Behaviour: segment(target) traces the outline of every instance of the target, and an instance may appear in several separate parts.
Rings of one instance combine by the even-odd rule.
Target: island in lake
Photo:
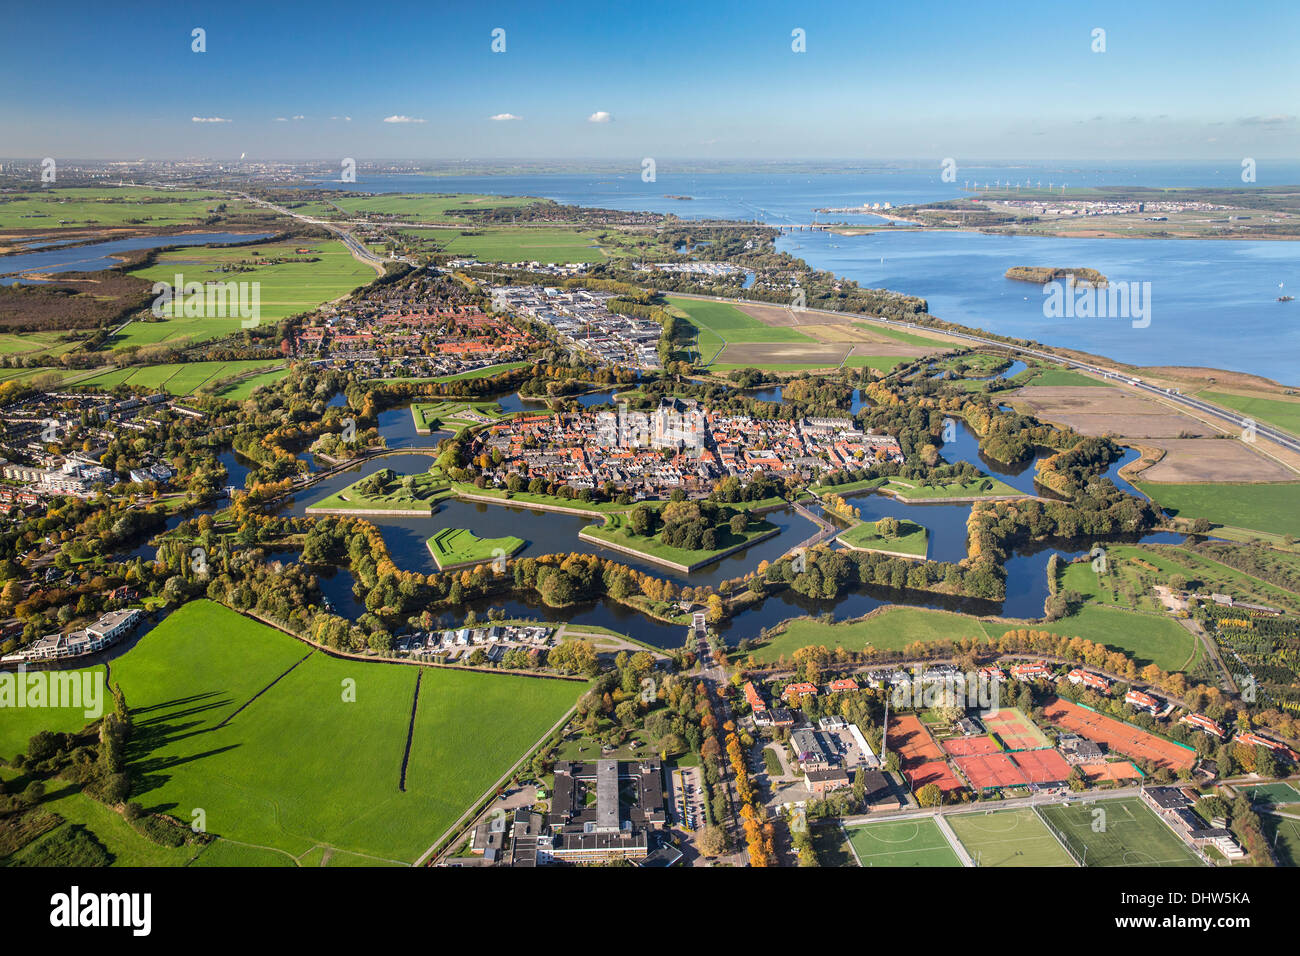
[[[1081,268],[1026,267],[1025,266],[1007,268],[1005,277],[1012,280],[1044,284],[1062,278],[1067,279],[1071,285],[1103,287],[1108,286],[1108,278],[1095,269]]]

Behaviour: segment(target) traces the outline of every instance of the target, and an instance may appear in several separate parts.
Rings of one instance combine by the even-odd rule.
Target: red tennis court
[[[1193,767],[1197,759],[1195,751],[1121,721],[1107,717],[1088,709],[1058,698],[1044,708],[1045,715],[1055,723],[1127,756],[1147,761],[1156,766],[1176,770]]]
[[[1089,783],[1094,783],[1107,780],[1116,781],[1135,779],[1141,779],[1141,773],[1129,760],[1122,761],[1081,764],[1078,769]]]
[[[949,754],[955,756],[967,756],[991,754],[1001,752],[997,742],[987,735],[969,737],[955,738],[942,741],[943,749]]]
[[[978,789],[987,789],[1062,783],[1068,777],[1070,766],[1056,750],[1042,750],[987,754],[959,757],[954,761],[974,787]]]
[[[946,762],[945,755],[916,715],[907,714],[892,718],[889,725],[887,743],[898,755],[902,771],[913,791],[932,782],[945,791],[959,789],[964,786]]]

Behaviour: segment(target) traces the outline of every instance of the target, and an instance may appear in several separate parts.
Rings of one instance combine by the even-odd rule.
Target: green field
[[[443,253],[494,262],[519,262],[564,263],[601,261],[608,257],[599,244],[599,233],[591,230],[568,229],[561,227],[495,228],[489,227],[470,231],[436,230],[421,236],[436,242]]]
[[[377,277],[373,269],[355,260],[342,243],[335,240],[318,240],[307,243],[293,241],[234,247],[189,247],[160,254],[154,264],[131,273],[152,282],[173,282],[179,273],[185,282],[260,282],[260,325],[272,326],[282,318],[311,310],[346,294]],[[153,319],[128,323],[112,340],[115,347],[164,343],[200,342],[241,330],[243,322],[237,315],[233,317]],[[254,264],[267,258],[282,258],[288,261],[264,265]],[[218,271],[224,269],[235,269],[248,271]],[[296,249],[310,250],[299,255]]]
[[[858,549],[894,552],[925,557],[928,550],[928,530],[923,526],[909,520],[899,520],[900,528],[898,534],[892,537],[886,537],[878,532],[878,522],[864,521],[840,533],[836,539],[840,542]]]
[[[0,721],[0,758],[8,760],[20,753],[26,752],[28,743],[33,736],[41,731],[69,733],[80,730],[88,721],[84,708],[22,707],[4,707]],[[107,712],[112,709],[113,701],[106,685],[103,689],[103,711]],[[102,664],[91,667],[79,669],[75,673],[105,673]]]
[[[148,809],[162,810],[188,821],[194,808],[204,809],[209,832],[254,846],[284,851],[298,858],[319,845],[388,862],[410,863],[438,839],[453,821],[572,705],[585,684],[337,659],[315,652],[286,635],[204,600],[178,609],[112,666],[131,708],[136,728],[129,759],[140,780],[134,798]],[[398,788],[408,732],[413,734],[404,791]],[[422,672],[413,733],[411,721],[417,673]],[[356,700],[344,699],[353,687]]]
[[[1273,425],[1293,433],[1300,433],[1300,401],[1245,396],[1222,392],[1210,391],[1198,392],[1197,397],[1241,412],[1261,422]]]
[[[530,365],[527,361],[514,362],[498,364],[466,372],[440,376],[426,377],[400,377],[388,379],[382,379],[382,381],[404,382],[428,382],[439,383],[488,377],[503,372]],[[368,379],[367,382],[380,381],[376,379]]]
[[[1169,615],[1145,614],[1091,604],[1086,604],[1075,613],[1043,626],[1057,634],[1080,637],[1124,651],[1133,656],[1139,668],[1153,662],[1163,670],[1181,671],[1190,669],[1199,657],[1201,644]]]
[[[449,194],[418,194],[383,194],[359,197],[342,197],[329,201],[316,201],[299,205],[284,204],[296,212],[323,218],[354,218],[366,214],[374,214],[386,217],[395,216],[411,222],[467,222],[471,219],[463,214],[468,210],[523,207],[540,201],[532,197],[507,197],[461,193]]]
[[[309,513],[317,509],[360,511],[371,510],[409,512],[413,514],[427,515],[431,513],[433,504],[451,495],[448,482],[442,475],[425,472],[406,476],[394,475],[377,494],[365,492],[359,487],[374,476],[367,476],[333,494],[311,504],[308,509]],[[410,478],[409,488],[405,482]]]
[[[858,621],[828,625],[814,618],[790,619],[783,631],[752,652],[756,661],[762,663],[777,661],[783,654],[787,659],[800,647],[821,645],[833,650],[839,645],[857,652],[870,645],[880,650],[902,650],[911,643],[972,638],[982,641],[999,637],[1007,630],[1016,626],[1014,622],[985,621],[959,613],[894,605],[881,609]]]
[[[1300,803],[1300,793],[1290,784],[1283,782],[1274,782],[1261,784],[1245,785],[1238,788],[1248,796],[1252,802],[1270,805],[1283,805]]]
[[[601,541],[631,549],[643,555],[687,567],[711,562],[728,550],[739,545],[753,543],[777,530],[776,526],[765,520],[751,516],[743,535],[735,535],[726,527],[717,530],[717,548],[710,550],[692,550],[666,545],[656,535],[646,536],[632,534],[625,526],[621,515],[609,515],[602,525],[591,525],[582,530],[583,535]]]
[[[955,815],[947,815],[946,820],[978,865],[982,867],[1071,867],[1076,865],[1056,838],[1030,808],[1022,808]]]
[[[215,389],[218,394],[231,399],[246,397],[257,385],[273,383],[288,374],[288,366],[255,375],[249,373],[285,364],[274,360],[237,360],[225,362],[172,363],[148,366],[113,369],[83,380],[78,384],[110,389],[123,384],[157,390],[164,390],[175,396],[189,395],[207,386],[216,386],[219,382],[244,376],[251,376]]]
[[[8,195],[0,203],[0,229],[63,229],[89,225],[120,226],[138,225],[152,227],[199,223],[208,217],[217,203],[226,202],[230,214],[249,208],[244,202],[202,190],[167,190],[138,187],[56,188]]]
[[[671,296],[666,296],[666,303],[697,329],[695,347],[700,365],[710,364],[726,344],[812,342],[810,338],[790,328],[769,326],[728,303]],[[764,365],[768,370],[787,370],[771,365]],[[717,366],[716,371],[728,370],[728,366]],[[748,367],[736,364],[735,368]]]
[[[470,530],[449,528],[440,530],[427,540],[427,546],[440,571],[459,565],[489,563],[500,555],[511,556],[520,550],[525,544],[524,540],[513,536],[497,538],[479,538]]]
[[[414,403],[410,406],[416,431],[424,434],[444,429],[456,432],[481,424],[486,420],[495,420],[504,414],[496,402],[450,402]]]
[[[934,820],[927,817],[911,821],[883,822],[847,828],[850,842],[863,867],[961,867],[961,862]]]
[[[931,486],[926,486],[911,480],[891,477],[877,486],[882,490],[893,491],[898,498],[905,500],[927,500],[947,498],[969,498],[1005,496],[1024,496],[1028,494],[996,478],[988,475],[965,482],[952,482]]]
[[[1253,484],[1206,483],[1200,484],[1176,484],[1136,482],[1137,487],[1160,506],[1181,518],[1206,518],[1213,523],[1241,528],[1300,536],[1300,482]]]
[[[1095,386],[1106,387],[1109,383],[1072,370],[1060,368],[1047,368],[1035,375],[1025,384],[1036,386]]]
[[[1186,844],[1137,797],[1065,805],[1053,804],[1040,806],[1040,811],[1059,837],[1069,845],[1073,853],[1089,867],[1184,867],[1201,865],[1200,861]],[[1098,816],[1096,811],[1103,811],[1105,816]]]
[[[1300,866],[1300,819],[1279,816],[1269,813],[1260,814],[1263,833],[1265,838],[1273,848],[1283,866],[1292,867]]]

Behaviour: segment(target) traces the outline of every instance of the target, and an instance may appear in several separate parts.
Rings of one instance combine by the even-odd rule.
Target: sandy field
[[[1164,450],[1166,454],[1160,461],[1141,472],[1139,476],[1141,480],[1159,482],[1269,482],[1294,480],[1297,475],[1279,463],[1259,453],[1239,440],[1203,440],[1155,439],[1144,443]]]
[[[1015,392],[1016,404],[1026,405],[1035,417],[1056,423],[1068,425],[1083,434],[1092,436],[1113,435],[1131,438],[1167,438],[1212,436],[1220,432],[1205,423],[1145,396],[1119,388],[1104,386],[1034,386],[1030,385]]]

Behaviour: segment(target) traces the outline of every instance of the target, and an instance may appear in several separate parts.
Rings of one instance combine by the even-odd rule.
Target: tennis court
[[[1029,750],[1043,748],[1049,746],[1049,742],[1044,734],[1023,711],[1014,707],[1007,707],[988,712],[980,718],[987,729],[999,738],[1007,750]]]
[[[1070,766],[1054,749],[1005,753],[984,754],[955,758],[954,762],[975,789],[989,789],[1062,783],[1068,778]]]
[[[964,786],[947,763],[943,751],[935,742],[918,717],[909,714],[896,717],[891,722],[888,734],[888,745],[898,753],[901,769],[913,792],[932,782],[944,791],[960,789]]]
[[[1035,809],[1074,856],[1090,867],[1177,867],[1200,866],[1201,862],[1189,847],[1137,797],[1081,803],[1043,805]]]
[[[1044,713],[1054,723],[1124,755],[1147,761],[1158,767],[1166,767],[1174,771],[1193,768],[1198,757],[1195,751],[1126,723],[1100,714],[1085,707],[1058,698],[1044,707]]]
[[[1300,793],[1290,784],[1283,782],[1272,782],[1274,783],[1256,784],[1238,788],[1245,793],[1253,803],[1258,803],[1270,805],[1280,805],[1300,803]]]
[[[951,756],[970,756],[992,754],[1000,752],[1001,748],[991,736],[983,735],[979,736],[952,738],[941,742],[944,750]]]
[[[863,867],[959,867],[962,863],[933,819],[927,817],[917,820],[882,822],[847,829],[850,842]]]
[[[946,820],[978,865],[984,867],[1071,867],[1077,865],[1044,823],[1029,807],[945,816]]]

